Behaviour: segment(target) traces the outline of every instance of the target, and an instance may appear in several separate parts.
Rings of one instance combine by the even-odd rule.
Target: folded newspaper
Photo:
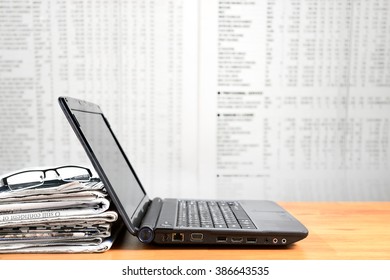
[[[111,248],[114,240],[122,225],[118,218],[117,212],[110,207],[109,197],[100,179],[93,179],[87,183],[74,182],[47,186],[43,185],[35,188],[15,191],[0,191],[0,253],[70,253],[93,252],[103,252]]]

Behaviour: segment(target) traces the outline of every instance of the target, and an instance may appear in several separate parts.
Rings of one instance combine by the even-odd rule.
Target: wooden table
[[[126,232],[116,241],[112,249],[104,253],[94,254],[0,254],[0,259],[71,259],[107,260],[114,259],[119,260],[142,259],[234,259],[303,260],[307,259],[324,260],[333,259],[337,260],[344,259],[372,259],[376,260],[383,259],[390,260],[390,202],[287,202],[279,203],[300,220],[309,230],[309,236],[305,239],[288,248],[278,249],[273,248],[213,247],[164,247],[142,244],[137,239]]]

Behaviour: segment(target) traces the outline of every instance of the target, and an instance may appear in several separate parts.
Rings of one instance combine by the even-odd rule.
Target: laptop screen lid
[[[148,205],[149,199],[130,163],[111,129],[109,124],[103,113],[98,105],[89,102],[67,97],[59,97],[59,103],[74,131],[81,142],[87,154],[100,178],[103,182],[118,211],[129,231],[134,234],[138,231],[138,228]]]

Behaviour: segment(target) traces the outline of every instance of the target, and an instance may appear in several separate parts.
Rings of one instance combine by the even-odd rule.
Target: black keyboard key
[[[226,224],[217,224],[216,223],[215,228],[227,228]]]
[[[225,221],[222,214],[220,209],[219,208],[217,204],[209,204],[210,213],[214,224],[214,225],[219,228],[223,227],[221,226],[222,224],[225,228],[226,226]]]
[[[213,227],[212,219],[206,202],[204,201],[199,201],[198,204],[199,213],[200,215],[201,227],[205,227],[209,228]]]
[[[237,223],[228,223],[227,226],[228,224],[228,228],[241,228],[241,226]]]
[[[257,228],[253,225],[246,225],[241,227],[243,228],[241,229],[255,229]]]
[[[248,229],[254,229],[256,228],[241,206],[237,202],[213,201],[196,201],[193,200],[189,201],[179,201],[178,208],[178,218],[177,225],[181,227],[192,227],[215,228],[228,228],[237,229],[241,228]]]
[[[177,225],[180,227],[186,227],[187,225],[187,215],[186,211],[187,211],[186,203],[183,201],[179,201],[178,214],[178,220]]]

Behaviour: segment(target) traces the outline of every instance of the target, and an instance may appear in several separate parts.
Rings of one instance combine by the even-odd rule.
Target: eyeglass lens
[[[44,176],[44,172],[40,171],[27,171],[22,173],[11,176],[7,179],[7,183],[10,189],[13,190],[28,188],[39,186],[43,184],[45,175]]]
[[[82,182],[91,180],[90,179],[90,175],[87,169],[76,167],[65,167],[61,168],[57,168],[57,171],[60,177],[63,181],[80,181]]]

